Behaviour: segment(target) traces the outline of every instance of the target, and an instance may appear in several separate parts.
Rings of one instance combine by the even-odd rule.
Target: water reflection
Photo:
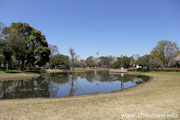
[[[49,79],[45,79],[46,76],[41,77],[34,79],[36,78],[34,78],[30,80],[24,80],[8,81],[0,82],[0,97],[1,99],[5,99],[22,98],[28,98],[32,97],[30,98],[37,97],[49,97],[50,94],[48,90],[49,86]]]
[[[121,90],[122,90],[124,86],[123,85],[124,73],[121,73]]]
[[[28,80],[24,80],[6,81],[0,82],[0,99],[4,99],[25,98],[46,97],[54,98],[52,97],[70,96],[82,94],[96,93],[103,92],[109,92],[119,90],[130,87],[135,85],[140,84],[148,80],[148,77],[144,76],[132,76],[121,74],[116,75],[112,74],[109,74],[108,71],[88,71],[90,72],[80,73],[71,74],[67,73],[59,73],[41,76],[37,78],[35,78]]]

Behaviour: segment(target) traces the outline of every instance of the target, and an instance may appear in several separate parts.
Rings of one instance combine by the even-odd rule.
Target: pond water
[[[6,99],[27,98],[36,98],[40,97],[51,98],[66,96],[71,96],[85,94],[97,93],[106,92],[110,92],[120,90],[146,82],[149,78],[150,77],[144,76],[140,76],[126,75],[122,76],[117,74],[111,74],[110,75],[108,71],[87,71],[89,72],[81,73],[76,73],[72,74],[68,73],[56,73],[44,75],[37,78],[30,79],[26,80],[19,80],[1,81],[0,84],[0,99]]]

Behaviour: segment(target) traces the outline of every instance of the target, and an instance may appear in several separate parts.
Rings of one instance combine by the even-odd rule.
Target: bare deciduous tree
[[[168,63],[178,55],[180,51],[179,50],[178,44],[175,42],[170,41],[166,40],[162,40],[160,41],[159,41],[156,47],[152,49],[154,50],[151,51],[151,54],[152,56],[157,58],[161,60],[163,63],[164,67],[168,67],[169,64],[170,66],[170,63]]]
[[[53,56],[59,54],[59,51],[57,46],[55,45],[48,44],[48,48],[49,47],[51,52],[49,58],[50,58],[49,61],[49,70],[51,65],[51,60]]]
[[[0,23],[0,40],[3,36],[2,31],[5,26],[1,21]]]
[[[135,61],[137,61],[140,57],[140,55],[138,54],[133,54],[132,56]]]
[[[75,61],[76,56],[75,49],[71,47],[70,49],[69,47],[69,51],[71,58],[72,71],[74,71],[74,67]]]

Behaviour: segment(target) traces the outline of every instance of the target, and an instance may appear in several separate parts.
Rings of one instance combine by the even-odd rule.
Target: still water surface
[[[32,98],[43,97],[52,98],[66,96],[71,96],[85,94],[97,93],[106,92],[110,92],[125,89],[123,88],[128,88],[147,81],[150,78],[146,76],[138,76],[126,75],[123,77],[120,75],[111,74],[110,75],[108,71],[87,71],[89,72],[72,74],[66,73],[56,73],[44,75],[37,78],[30,79],[26,80],[20,80],[6,81],[0,82],[0,99],[6,99],[27,98]]]

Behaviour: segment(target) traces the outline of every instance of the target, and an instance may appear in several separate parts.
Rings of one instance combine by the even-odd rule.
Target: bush
[[[138,68],[128,68],[128,71],[138,71]]]
[[[158,68],[152,69],[154,68],[149,68],[150,71],[155,71],[153,70],[158,71],[172,72],[180,72],[180,68]],[[128,68],[128,71],[147,71],[147,68]]]
[[[47,67],[40,67],[41,70],[46,69],[50,69]]]
[[[171,72],[172,71],[176,72],[180,72],[180,68],[163,68],[163,71],[170,71]]]
[[[41,73],[39,74],[46,73],[48,72],[44,69],[43,69],[38,72]]]
[[[156,68],[155,71],[163,71],[163,68]]]
[[[180,68],[158,68],[154,70],[159,71],[174,72],[180,72]]]

